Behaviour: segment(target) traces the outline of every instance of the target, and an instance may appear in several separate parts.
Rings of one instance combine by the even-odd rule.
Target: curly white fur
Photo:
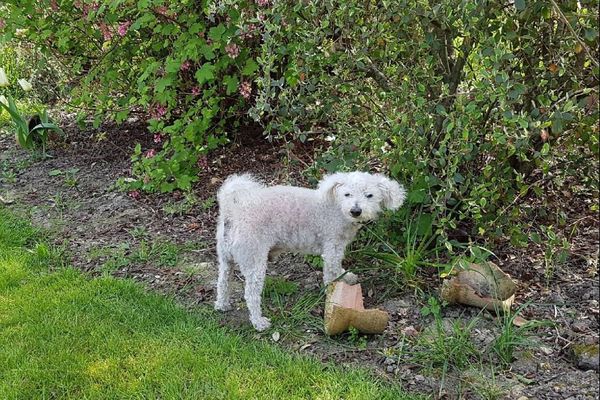
[[[359,172],[346,173],[337,173],[327,176],[320,182],[317,190],[288,186],[265,186],[250,175],[232,175],[224,183],[218,192],[219,214],[217,230],[217,247],[219,270],[215,308],[224,311],[231,309],[229,287],[233,261],[237,263],[245,280],[245,298],[252,323],[256,330],[261,331],[269,328],[271,322],[261,313],[261,298],[268,260],[282,252],[295,252],[322,256],[324,263],[324,283],[327,284],[340,277],[349,283],[355,283],[357,277],[341,268],[346,246],[353,240],[362,223],[376,218],[382,209],[398,209],[405,199],[405,191],[400,184],[382,175]]]

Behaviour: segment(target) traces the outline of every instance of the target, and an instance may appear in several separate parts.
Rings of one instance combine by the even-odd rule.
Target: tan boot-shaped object
[[[384,311],[376,309],[364,309],[362,292],[360,284],[353,285],[349,285],[341,281],[331,283],[327,289],[325,310],[324,317],[326,334],[330,336],[341,333],[352,327],[363,333],[370,334],[376,334],[381,333],[385,330],[390,316]]]

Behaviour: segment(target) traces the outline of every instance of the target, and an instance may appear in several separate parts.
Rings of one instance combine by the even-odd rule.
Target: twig
[[[560,8],[554,0],[550,0],[553,6],[569,30],[585,51],[588,56],[590,60],[596,67],[600,67],[598,62],[592,55],[588,47],[583,40],[579,37],[570,23]]]
[[[563,373],[559,373],[557,374],[551,376],[551,377],[541,380],[541,382],[546,383],[547,383],[553,380],[562,375],[563,375]]]

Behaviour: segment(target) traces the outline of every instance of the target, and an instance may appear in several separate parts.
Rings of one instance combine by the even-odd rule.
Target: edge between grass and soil
[[[139,283],[106,276],[92,279],[65,264],[65,256],[45,241],[44,234],[6,208],[0,206],[0,399],[74,398],[81,399],[141,398],[288,399],[410,399],[399,387],[386,384],[370,375],[366,370],[342,368],[306,357],[288,353],[277,347],[227,330],[219,325],[209,310],[186,310],[171,299],[144,290]]]

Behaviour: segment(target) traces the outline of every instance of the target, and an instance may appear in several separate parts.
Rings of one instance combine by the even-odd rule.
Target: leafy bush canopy
[[[64,1],[8,1],[1,6],[3,38],[27,40],[57,59],[70,71],[71,103],[81,109],[82,120],[91,111],[98,125],[105,117],[124,122],[132,113],[145,114],[157,148],[144,151],[138,146],[133,157],[136,189],[159,191],[190,188],[210,151],[226,143],[229,134],[254,121],[262,124],[267,138],[326,139],[332,143],[321,155],[312,172],[315,176],[326,170],[382,168],[409,186],[409,212],[419,210],[418,232],[446,236],[449,231],[462,232],[467,236],[511,234],[517,242],[525,239],[514,221],[537,210],[520,206],[523,198],[544,198],[544,188],[552,181],[584,183],[597,191],[598,113],[598,18],[596,1],[443,1],[411,0],[387,1],[235,1],[169,2],[160,0]]]

